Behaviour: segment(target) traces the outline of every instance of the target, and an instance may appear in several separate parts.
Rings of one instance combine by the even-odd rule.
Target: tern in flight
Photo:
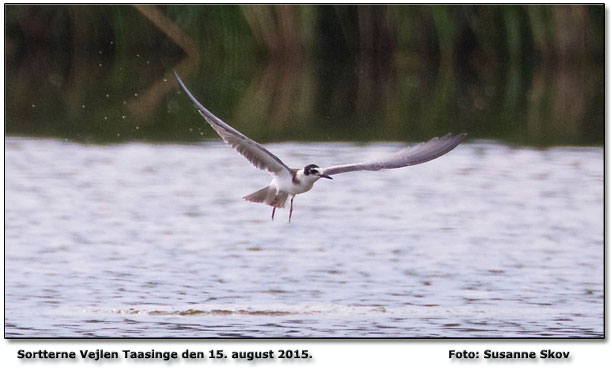
[[[293,200],[296,195],[309,191],[320,178],[332,179],[331,175],[355,171],[377,171],[383,169],[391,169],[420,164],[437,158],[449,152],[462,142],[466,135],[465,133],[454,135],[448,134],[440,138],[435,138],[412,147],[405,148],[387,157],[377,160],[360,163],[347,164],[321,168],[314,164],[310,164],[300,169],[290,168],[276,156],[258,143],[244,135],[214,115],[197,100],[175,72],[178,82],[206,121],[226,143],[235,149],[257,168],[268,171],[272,178],[272,182],[266,187],[242,198],[252,202],[263,203],[273,207],[272,216],[273,221],[276,208],[284,208],[288,198],[291,197],[289,216],[290,223],[293,209]]]

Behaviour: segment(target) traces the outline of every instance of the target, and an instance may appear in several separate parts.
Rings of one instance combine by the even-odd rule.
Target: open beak
[[[323,178],[330,179],[330,180],[333,179],[333,178],[327,175],[322,174],[318,175]]]

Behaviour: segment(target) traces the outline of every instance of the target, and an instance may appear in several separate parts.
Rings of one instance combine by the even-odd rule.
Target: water
[[[317,182],[313,191],[296,197],[292,223],[287,224],[287,210],[278,210],[275,222],[270,221],[271,208],[241,200],[243,196],[268,184],[269,178],[218,140],[189,145],[131,143],[112,145],[86,145],[53,139],[6,138],[6,167],[5,324],[7,337],[528,337],[603,337],[603,149],[566,147],[544,149],[514,148],[490,142],[468,142],[441,158],[421,166],[376,173],[348,173]],[[371,158],[399,148],[399,143],[282,143],[267,146],[293,167],[313,163],[322,166]]]
[[[164,6],[86,5],[76,8],[65,5],[6,5],[5,129],[8,135],[65,139],[88,143],[123,143],[131,141],[194,142],[217,136],[203,122],[175,81],[176,70],[202,104],[243,133],[259,141],[399,141],[422,140],[452,132],[468,132],[472,139],[491,139],[529,146],[603,145],[605,120],[605,14],[603,6],[400,6],[265,6]]]

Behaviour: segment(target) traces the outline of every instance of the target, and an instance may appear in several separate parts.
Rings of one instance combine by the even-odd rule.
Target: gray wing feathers
[[[285,170],[292,172],[281,160],[259,144],[241,133],[224,122],[213,114],[207,109],[196,99],[185,85],[176,72],[175,74],[177,80],[187,95],[196,106],[203,117],[225,142],[235,149],[257,168],[268,171],[277,174]]]
[[[421,143],[413,147],[406,148],[384,159],[362,163],[333,166],[323,170],[323,174],[327,175],[331,175],[348,172],[365,170],[370,171],[377,171],[383,169],[391,169],[420,164],[432,160],[449,152],[462,142],[467,134],[464,133],[456,135],[449,134],[440,138],[434,138],[426,142]]]

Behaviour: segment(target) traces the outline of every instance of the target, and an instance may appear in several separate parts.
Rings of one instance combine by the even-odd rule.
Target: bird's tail
[[[288,192],[277,192],[275,188],[271,186],[268,186],[242,198],[248,201],[267,204],[267,205],[278,208],[284,208],[288,197]]]

